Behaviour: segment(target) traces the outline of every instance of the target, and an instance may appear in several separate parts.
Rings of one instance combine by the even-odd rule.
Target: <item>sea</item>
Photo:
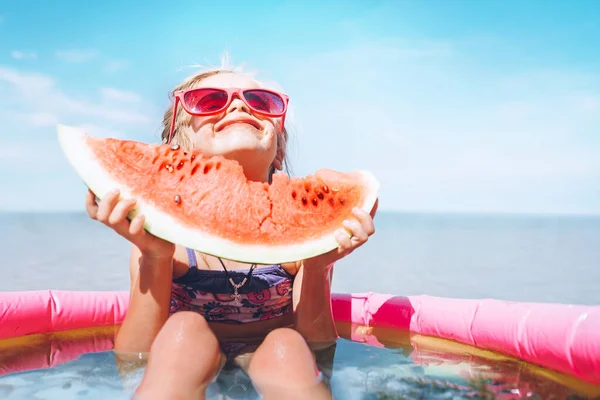
[[[369,241],[335,265],[332,291],[337,292],[373,292],[402,295],[426,295],[456,298],[488,298],[516,301],[582,304],[600,304],[600,216],[445,214],[422,214],[379,211],[375,219],[376,232]],[[0,291],[39,290],[47,289],[66,290],[128,290],[129,281],[128,266],[129,243],[113,231],[82,213],[2,213],[0,217]]]

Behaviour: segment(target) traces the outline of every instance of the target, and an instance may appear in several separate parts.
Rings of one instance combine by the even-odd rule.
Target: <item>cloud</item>
[[[399,40],[358,41],[344,48],[310,56],[276,55],[270,58],[282,84],[291,96],[298,120],[295,140],[298,156],[292,160],[296,174],[304,175],[322,167],[343,170],[368,169],[376,174],[382,182],[381,209],[436,211],[600,213],[600,93],[599,76],[561,69],[515,69],[509,75],[480,62],[472,53],[452,44]]]
[[[112,138],[125,139],[126,135],[121,131],[114,129],[107,128],[100,126],[92,124],[86,124],[84,123],[76,126],[81,129],[90,135],[103,138]]]
[[[568,100],[575,111],[590,115],[600,115],[600,95],[590,94],[583,93],[585,94],[574,94],[568,97],[567,101]]]
[[[154,105],[135,93],[109,88],[98,88],[97,92],[83,95],[65,90],[59,82],[50,76],[34,72],[28,72],[0,65],[0,135],[3,139],[3,145],[0,149],[0,170],[12,172],[8,174],[0,174],[0,189],[4,195],[0,200],[0,210],[25,210],[32,211],[81,209],[84,190],[79,179],[66,160],[56,139],[56,124],[61,123],[76,126],[97,137],[112,137],[157,142],[160,119],[149,117],[160,114]]]
[[[63,50],[55,52],[56,58],[69,63],[83,63],[95,58],[99,56],[100,53],[96,50],[92,49],[72,49],[70,50]]]
[[[28,51],[29,52],[16,50],[11,52],[11,55],[13,59],[18,60],[22,60],[29,59],[33,60],[37,59],[37,54],[36,52]]]
[[[111,60],[107,62],[106,61],[104,68],[106,72],[113,73],[117,72],[129,67],[130,66],[130,62],[126,60]]]
[[[4,121],[11,121],[17,123],[21,126],[26,126],[38,128],[45,127],[54,127],[59,121],[57,114],[46,112],[30,112],[10,110],[0,110],[0,115]]]
[[[109,123],[140,124],[149,124],[152,120],[142,108],[124,108],[120,105],[117,106],[103,102],[94,102],[87,98],[68,95],[58,88],[55,81],[51,78],[37,73],[24,72],[0,66],[0,84],[8,82],[8,86],[2,94],[15,106],[19,106],[35,119],[38,114],[53,115],[63,120],[83,120],[91,118],[99,119]],[[134,97],[134,93],[125,93],[130,99]]]
[[[29,91],[33,89],[48,90],[55,84],[53,79],[35,72],[23,73],[15,69],[0,66],[0,82],[4,81],[11,84],[20,91]]]
[[[104,100],[112,102],[137,103],[141,101],[141,97],[136,93],[129,91],[124,91],[112,88],[101,88],[100,93]]]

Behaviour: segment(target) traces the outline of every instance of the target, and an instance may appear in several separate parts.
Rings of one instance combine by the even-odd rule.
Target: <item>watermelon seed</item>
[[[307,200],[306,197],[302,197],[302,202],[305,206],[307,204]]]
[[[212,164],[208,163],[207,163],[204,168],[203,172],[205,173],[203,174],[207,174],[210,170],[212,168]]]
[[[292,198],[296,199],[297,195],[296,191],[293,191],[292,194]]]
[[[325,193],[329,193],[329,189],[325,184],[322,188]]]
[[[183,161],[180,161],[177,166],[178,171],[179,170],[183,167],[184,163]]]
[[[340,204],[343,205],[345,204],[345,200],[344,199],[340,199]]]
[[[318,205],[318,202],[316,198],[313,198],[312,201],[313,205],[316,206]]]
[[[179,149],[181,147],[177,144],[174,144],[171,148],[171,150],[175,150],[174,151]]]
[[[334,207],[335,203],[333,198],[329,198],[329,202],[332,207],[333,205]]]
[[[174,200],[176,204],[180,204],[181,203],[181,199],[179,195],[175,195]]]
[[[317,197],[322,200],[324,197],[322,193],[320,192],[318,192]]]
[[[168,170],[168,172],[172,173],[174,169],[172,165],[168,164],[164,167]]]
[[[187,156],[188,153],[187,152],[183,152],[183,155],[186,156]]]
[[[194,155],[191,156],[191,161],[195,161],[194,160],[196,156]]]
[[[200,165],[198,164],[196,164],[192,169],[191,173],[189,174],[194,175],[196,173]]]
[[[220,170],[219,169],[221,166],[221,162],[217,162],[215,166],[216,170]]]

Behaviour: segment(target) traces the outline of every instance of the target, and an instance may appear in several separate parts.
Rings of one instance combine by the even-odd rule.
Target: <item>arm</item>
[[[338,335],[333,318],[331,306],[331,288],[333,268],[333,264],[319,264],[317,259],[303,261],[300,266],[293,285],[294,319],[295,328],[305,339],[308,343],[318,347],[331,345],[337,339]]]
[[[173,257],[162,258],[143,255],[136,246],[133,246],[130,258],[130,273],[131,281],[129,307],[125,318],[115,341],[115,350],[119,352],[149,352],[152,342],[168,318],[171,292],[171,284],[173,269]]]
[[[128,215],[135,208],[136,200],[121,198],[118,190],[112,191],[105,195],[103,200],[96,202],[96,195],[89,189],[86,196],[86,209],[90,218],[99,221],[132,243],[129,268],[131,281],[130,298],[128,311],[115,341],[115,351],[120,352],[148,352],[155,337],[168,317],[175,245],[152,235],[144,229],[144,215],[138,214],[129,222]]]
[[[331,290],[333,267],[334,263],[349,254],[357,248],[364,244],[375,231],[373,220],[378,205],[377,201],[369,214],[361,210],[353,210],[354,218],[343,222],[343,228],[336,232],[336,238],[340,247],[327,253],[301,262],[293,285],[294,307],[294,321],[296,330],[301,333],[309,344],[322,345],[328,345],[335,341],[338,336],[332,312],[331,301]]]

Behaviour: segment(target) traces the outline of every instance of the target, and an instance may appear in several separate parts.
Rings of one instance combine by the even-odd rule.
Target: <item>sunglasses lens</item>
[[[200,113],[213,112],[225,107],[228,97],[226,92],[213,89],[198,89],[187,92],[183,97],[183,101],[187,109],[192,113]]]
[[[279,114],[283,113],[285,106],[284,101],[280,96],[273,93],[261,90],[248,90],[244,92],[244,97],[247,103],[255,110],[266,114]]]

